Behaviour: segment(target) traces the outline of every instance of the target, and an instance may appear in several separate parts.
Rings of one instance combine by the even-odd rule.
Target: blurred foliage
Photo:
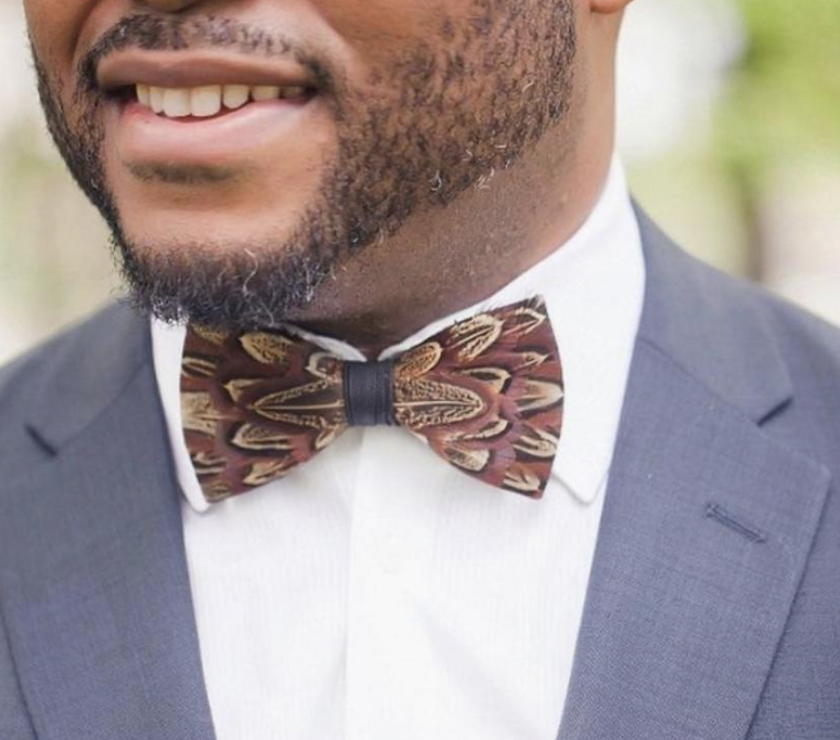
[[[840,154],[840,0],[811,0],[801,3],[784,0],[735,0],[743,13],[749,44],[747,51],[737,68],[733,70],[727,93],[719,109],[715,146],[725,165],[734,169],[733,176],[755,188],[775,161],[812,155]]]

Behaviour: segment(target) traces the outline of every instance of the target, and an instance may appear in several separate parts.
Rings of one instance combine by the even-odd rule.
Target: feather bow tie
[[[564,395],[561,362],[543,298],[536,298],[479,314],[454,324],[390,362],[347,362],[290,331],[276,330],[235,334],[194,325],[188,326],[182,362],[181,395],[183,426],[187,447],[206,500],[216,502],[280,478],[325,448],[349,426],[379,424],[399,425],[425,438],[436,453],[463,472],[487,483],[534,498],[541,498],[550,474],[561,431]]]

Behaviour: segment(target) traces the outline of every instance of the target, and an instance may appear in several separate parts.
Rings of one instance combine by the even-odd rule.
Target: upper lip
[[[316,87],[316,80],[304,67],[292,60],[270,60],[198,51],[161,51],[128,50],[113,53],[102,60],[96,70],[97,83],[104,92],[113,92],[132,85],[141,84],[171,89],[200,87],[205,85],[226,84],[258,85]]]

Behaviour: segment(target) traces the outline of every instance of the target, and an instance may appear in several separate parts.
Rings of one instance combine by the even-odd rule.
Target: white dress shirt
[[[639,323],[645,282],[641,240],[621,165],[615,160],[599,203],[574,238],[487,300],[432,324],[380,356],[391,357],[463,316],[542,293],[557,337],[565,376],[566,396],[561,444],[544,498],[540,502],[478,482],[444,462],[412,434],[399,428],[352,428],[316,457],[279,481],[209,507],[204,501],[182,438],[179,403],[179,369],[185,330],[152,320],[155,367],[183,498],[184,536],[202,660],[218,740],[474,740],[554,740],[561,720],[634,342]],[[364,359],[358,351],[341,341],[312,337],[348,359]]]

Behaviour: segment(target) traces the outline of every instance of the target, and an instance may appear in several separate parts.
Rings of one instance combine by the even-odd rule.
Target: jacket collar
[[[759,423],[786,404],[793,397],[793,386],[783,357],[754,296],[756,289],[722,276],[711,268],[688,256],[674,245],[638,206],[637,215],[642,233],[647,271],[646,295],[638,339],[655,347],[722,400],[739,409],[754,422]]]
[[[27,425],[29,431],[48,452],[55,454],[79,435],[119,398],[142,367],[151,361],[151,342],[147,320],[132,310],[126,302],[119,301],[98,314],[84,327],[84,342],[53,340],[44,353],[49,362],[44,363],[45,370],[36,382],[35,402],[32,407]]]
[[[114,740],[183,738],[213,740],[212,720],[204,686],[183,539],[180,510],[148,350],[147,324],[116,306],[83,328],[76,341],[60,346],[55,366],[39,381],[42,393],[29,423],[32,434],[51,455],[47,461],[4,483],[0,502],[0,608],[22,693],[38,740],[78,737]]]
[[[676,737],[713,737],[717,740],[743,740],[749,730],[811,548],[830,485],[829,470],[785,445],[763,428],[792,399],[792,383],[776,343],[749,291],[683,255],[640,213],[648,270],[647,293],[607,491],[559,740],[624,737],[664,740]]]

